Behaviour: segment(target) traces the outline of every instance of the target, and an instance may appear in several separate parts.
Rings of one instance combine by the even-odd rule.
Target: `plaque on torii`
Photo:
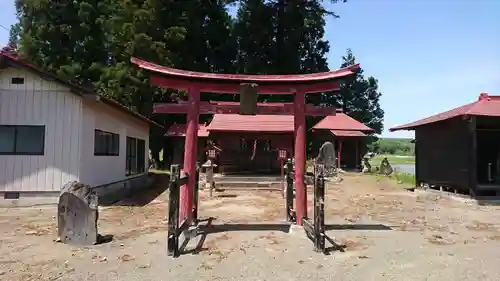
[[[187,114],[187,124],[184,155],[184,164],[183,169],[189,174],[194,174],[196,168],[198,121],[200,114],[230,113],[237,114],[285,114],[294,116],[294,148],[296,196],[296,208],[297,224],[302,225],[302,218],[307,216],[307,197],[304,181],[306,158],[306,116],[324,116],[336,114],[335,108],[317,107],[305,103],[305,95],[340,90],[340,80],[359,71],[359,65],[353,65],[342,69],[320,73],[293,75],[254,75],[206,73],[181,70],[163,66],[136,58],[131,58],[132,63],[151,73],[151,83],[159,87],[176,89],[188,91],[188,102],[158,104],[154,105],[153,113]],[[180,219],[192,219],[191,206],[193,205],[194,177],[190,177],[187,187],[182,189]],[[227,94],[240,94],[241,103],[227,102],[200,102],[200,92]],[[294,103],[257,103],[257,93],[271,95],[294,95]]]

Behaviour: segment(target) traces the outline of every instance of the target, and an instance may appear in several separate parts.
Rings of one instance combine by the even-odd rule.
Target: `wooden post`
[[[359,150],[359,140],[356,136],[355,141],[355,167],[357,171],[360,167]]]
[[[325,182],[323,172],[326,169],[321,165],[315,165],[314,178],[314,238],[314,248],[316,252],[325,252],[325,231],[324,210]]]
[[[179,190],[178,181],[180,177],[180,172],[179,165],[172,165],[170,171],[169,201],[168,220],[168,227],[167,248],[167,252],[168,256],[178,256],[178,250],[179,238],[178,234],[179,220]]]
[[[286,220],[289,222],[294,222],[296,219],[293,208],[293,180],[292,175],[293,165],[291,159],[288,159],[287,163],[286,164],[286,179],[285,183],[286,187],[285,193],[286,205]]]
[[[296,219],[298,225],[302,225],[302,219],[307,217],[307,193],[306,186],[304,182],[304,178],[306,165],[306,131],[305,108],[305,95],[304,91],[300,90],[295,92],[294,105],[294,124],[295,128],[294,132],[295,136],[295,146],[294,150],[295,162],[295,179],[296,201]]]
[[[199,178],[200,172],[200,167],[198,162],[196,162],[195,182],[194,190],[194,194],[193,213],[193,223],[196,224],[198,223],[198,216],[199,198],[199,182],[200,176]]]
[[[338,138],[338,143],[337,160],[337,168],[340,169],[341,161],[342,146],[343,140],[340,138]]]
[[[189,179],[187,184],[181,191],[181,195],[180,200],[181,208],[179,216],[181,222],[185,219],[191,220],[193,216],[192,209],[195,183],[196,179],[195,175],[196,169],[197,150],[199,113],[200,93],[199,89],[193,86],[189,88],[188,97],[189,105],[187,116],[187,125],[184,152],[184,160],[183,171],[189,175]]]

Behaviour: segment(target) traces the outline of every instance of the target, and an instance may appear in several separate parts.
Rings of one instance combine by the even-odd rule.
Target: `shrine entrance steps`
[[[281,191],[283,187],[282,181],[282,177],[278,175],[259,175],[257,174],[253,175],[249,174],[243,175],[233,174],[227,175],[216,174],[214,177],[215,184],[215,188],[219,190],[221,189],[226,190],[260,190],[277,191]]]

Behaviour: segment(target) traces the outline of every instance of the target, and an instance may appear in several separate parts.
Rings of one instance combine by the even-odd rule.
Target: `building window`
[[[11,84],[19,85],[24,84],[24,78],[22,77],[12,77],[11,80]]]
[[[0,125],[0,155],[44,155],[45,133],[45,126],[19,125],[21,126],[13,125]]]
[[[95,129],[94,148],[94,156],[119,156],[119,135],[117,134]]]
[[[133,175],[143,173],[145,172],[145,140],[129,137],[127,137],[126,144],[126,176]]]

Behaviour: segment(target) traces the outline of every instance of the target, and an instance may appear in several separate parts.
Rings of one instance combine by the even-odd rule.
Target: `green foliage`
[[[329,71],[326,58],[330,45],[324,38],[326,16],[338,17],[334,12],[325,10],[325,1],[317,0],[182,0],[173,1],[151,0],[62,0],[58,1],[42,0],[15,0],[18,22],[12,27],[10,42],[17,45],[19,53],[43,69],[57,74],[74,82],[93,87],[103,95],[114,98],[126,106],[167,126],[174,121],[182,121],[182,116],[152,116],[152,103],[170,101],[172,90],[161,89],[151,85],[148,74],[131,64],[130,58],[134,56],[164,65],[193,71],[262,74],[296,74]],[[379,131],[382,127],[383,112],[379,105],[380,94],[377,90],[377,81],[372,77],[365,79],[361,73],[342,86],[341,94],[308,95],[308,103],[340,106],[349,114]],[[236,100],[238,95],[215,95],[207,93],[201,97],[205,100]],[[153,155],[157,156],[162,144],[156,136],[164,132],[153,132],[151,146]],[[292,101],[293,95],[277,95],[273,96],[260,96],[261,100],[272,101]],[[239,9],[235,20],[227,13],[228,5],[239,4]],[[342,66],[355,63],[354,56],[349,51]],[[307,124],[312,125],[318,120],[312,117]],[[331,3],[346,2],[331,0]]]
[[[108,55],[106,45],[105,23],[109,13],[106,3],[98,0],[65,1],[31,0],[15,0],[17,15],[20,21],[15,27],[11,36],[11,41],[16,41],[15,37],[19,36],[19,52],[44,69],[55,73],[64,78],[83,85],[88,86],[99,80],[103,68],[107,63]]]
[[[404,139],[386,138],[382,138],[369,145],[369,150],[376,153],[380,154],[399,155],[414,155],[414,151],[415,147],[411,139]]]
[[[324,98],[327,104],[332,104],[341,108],[348,115],[374,129],[379,135],[383,129],[383,123],[384,111],[381,109],[379,101],[382,93],[378,91],[378,80],[371,76],[365,79],[362,68],[356,75],[349,77],[342,83],[340,92],[330,95],[325,95]],[[346,56],[343,57],[343,62],[341,67],[346,67],[357,63],[355,57],[350,49],[348,49]]]

